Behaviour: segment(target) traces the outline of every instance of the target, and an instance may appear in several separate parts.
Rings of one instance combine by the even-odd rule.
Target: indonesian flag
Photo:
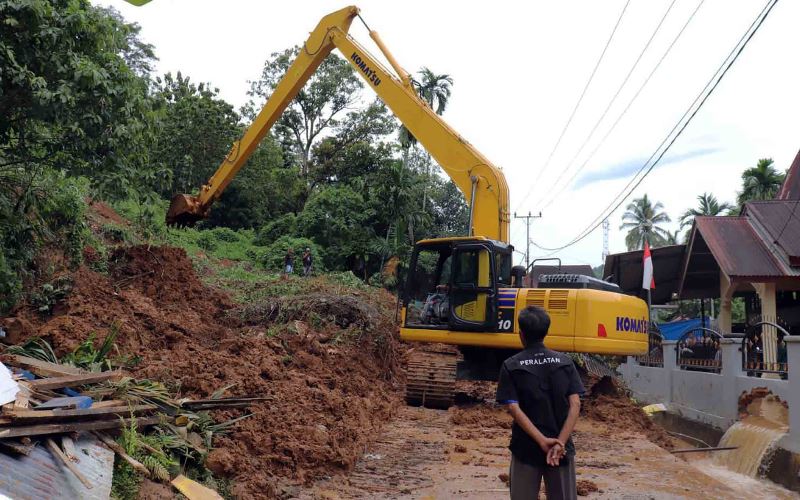
[[[651,254],[649,245],[647,241],[645,241],[643,257],[643,272],[642,289],[655,289],[655,283],[653,273],[653,266]]]

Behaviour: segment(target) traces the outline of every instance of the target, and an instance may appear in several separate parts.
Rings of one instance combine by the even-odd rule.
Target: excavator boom
[[[352,22],[359,12],[358,7],[350,6],[325,16],[314,30],[256,118],[243,135],[233,146],[215,173],[201,189],[197,196],[179,195],[173,198],[166,220],[169,224],[189,225],[208,216],[211,206],[237,174],[283,112],[326,57],[336,48],[424,147],[462,191],[470,207],[470,235],[478,235],[504,242],[509,242],[509,192],[504,175],[464,139],[443,121],[414,90],[408,73],[403,70],[385,46],[376,32],[370,30],[370,36],[394,69],[395,75],[348,34]]]

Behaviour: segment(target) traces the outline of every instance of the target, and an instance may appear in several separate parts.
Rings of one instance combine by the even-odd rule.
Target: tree
[[[427,67],[422,67],[418,74],[420,76],[419,80],[412,80],[412,85],[420,96],[438,115],[442,115],[446,108],[452,91],[453,80],[451,76],[447,74],[438,75],[434,73]],[[405,151],[404,155],[408,155],[408,150],[417,144],[417,140],[405,126],[401,126],[398,138],[401,146]],[[404,156],[404,163],[407,164],[407,158]]]
[[[24,185],[32,185],[34,176],[42,175],[44,168],[59,169],[71,175],[88,177],[95,191],[108,196],[123,197],[135,192],[151,189],[167,177],[157,164],[150,161],[147,148],[152,130],[151,102],[147,95],[148,82],[128,66],[126,56],[144,69],[151,54],[138,41],[138,27],[126,24],[84,0],[30,0],[0,3],[0,117],[0,174],[24,166]]]
[[[326,58],[282,114],[275,126],[275,132],[280,142],[290,150],[299,166],[302,175],[308,175],[311,169],[311,157],[312,147],[325,131],[336,128],[339,124],[338,118],[344,111],[353,107],[356,103],[363,85],[348,62],[333,53]],[[265,63],[260,80],[251,82],[251,87],[248,93],[251,99],[244,109],[244,115],[253,120],[262,106],[256,103],[266,101],[273,92],[300,51],[298,46],[271,54]]]
[[[680,228],[683,228],[692,224],[696,216],[715,216],[724,215],[735,207],[727,202],[719,202],[714,195],[706,192],[697,197],[698,203],[698,207],[688,209],[680,216],[679,220]]]
[[[154,85],[154,96],[159,106],[159,119],[153,151],[156,158],[172,171],[172,182],[161,191],[168,198],[176,193],[194,193],[207,181],[227,155],[232,144],[240,136],[239,117],[232,106],[218,97],[218,90],[205,83],[195,84],[179,72],[174,76],[170,73],[156,79]]]
[[[737,201],[741,207],[748,201],[755,200],[766,200],[773,199],[783,182],[785,175],[777,171],[771,158],[764,158],[759,160],[756,166],[746,169],[742,174],[742,189],[738,196]]]
[[[334,269],[358,269],[362,267],[373,235],[369,221],[374,214],[367,208],[363,196],[348,186],[329,186],[313,194],[308,200],[302,212],[297,218],[298,235],[309,238],[320,246],[327,267]]]
[[[646,194],[639,198],[635,199],[627,206],[622,218],[623,222],[619,230],[627,230],[626,243],[628,250],[642,249],[646,240],[653,246],[663,246],[667,238],[668,232],[658,225],[670,222],[669,216],[663,210],[663,204],[659,202],[653,204]]]
[[[680,235],[680,230],[671,231],[667,230],[664,242],[665,245],[677,245],[681,243],[679,243]]]

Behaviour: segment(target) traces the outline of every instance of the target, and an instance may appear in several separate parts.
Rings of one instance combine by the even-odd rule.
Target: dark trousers
[[[573,500],[577,499],[576,482],[576,477],[574,457],[570,457],[569,465],[558,467],[545,466],[541,467],[529,465],[515,458],[512,453],[510,472],[510,494],[511,500],[537,500],[541,484],[544,477],[547,500]]]

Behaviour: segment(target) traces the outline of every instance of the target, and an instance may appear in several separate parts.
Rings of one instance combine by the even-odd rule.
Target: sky
[[[443,118],[506,174],[511,191],[511,209],[518,214],[542,212],[542,217],[531,222],[531,240],[543,247],[559,247],[571,241],[601,213],[664,139],[765,5],[763,0],[705,0],[669,53],[614,128],[611,128],[702,0],[631,0],[599,67],[561,141],[557,142],[627,0],[503,1],[360,1],[361,16],[381,36],[400,64],[413,73],[423,66],[453,76],[453,95]],[[800,1],[780,1],[711,97],[654,170],[610,218],[609,249],[613,253],[625,251],[624,234],[620,231],[621,217],[629,200],[645,194],[662,205],[673,221],[666,229],[677,230],[680,214],[697,203],[696,196],[709,191],[722,201],[734,202],[742,171],[765,157],[773,158],[779,170],[787,169],[800,148],[800,65],[796,65],[800,36],[795,24],[800,15]],[[328,0],[283,2],[256,0],[157,0],[138,8],[119,0],[91,0],[96,4],[114,6],[128,21],[140,23],[142,38],[155,46],[158,72],[176,71],[219,88],[221,96],[238,108],[247,101],[248,82],[257,79],[269,54],[303,42],[322,16],[346,5]],[[600,265],[604,233],[599,228],[578,243],[554,254],[564,263]],[[512,242],[523,254],[526,248],[524,219],[512,220]],[[669,13],[616,99],[611,101],[668,9]],[[355,21],[350,33],[377,55],[366,29]],[[531,259],[552,254],[531,246]],[[372,100],[371,90],[365,86],[365,99]],[[606,116],[589,135],[607,108]]]

